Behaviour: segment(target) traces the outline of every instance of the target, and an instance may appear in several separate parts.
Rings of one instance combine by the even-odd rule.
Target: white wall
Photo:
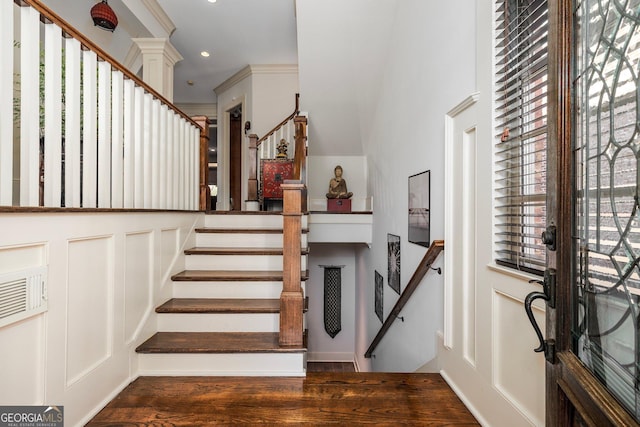
[[[371,300],[358,310],[367,310],[366,316],[359,312],[359,319],[366,319],[366,327],[356,326],[357,330],[367,330],[369,343],[381,325],[373,310],[373,269],[384,275],[384,315],[388,315],[399,296],[387,285],[387,232],[401,236],[401,284],[404,288],[426,249],[407,242],[407,183],[408,176],[431,169],[431,239],[443,239],[444,171],[444,118],[447,111],[475,89],[475,0],[448,2],[429,0],[366,0],[344,2],[339,0],[297,0],[300,81],[302,106],[310,112],[310,155],[363,155],[367,158],[368,194],[373,198],[374,232],[371,253],[359,260],[360,275],[364,281],[356,286],[368,290]],[[402,313],[406,322],[396,321],[374,354],[373,369],[380,371],[412,371],[437,356],[436,332],[442,328],[443,310],[442,277],[432,273],[427,276]],[[309,188],[316,184],[311,178]]]
[[[306,317],[308,332],[308,361],[354,361],[355,351],[355,315],[354,311],[356,290],[354,249],[352,245],[346,244],[313,244],[310,249],[309,262],[309,279],[306,284],[306,294],[309,298],[309,307]],[[344,266],[341,270],[341,330],[333,339],[324,330],[324,270],[323,266],[340,266]]]
[[[0,274],[31,267],[48,266],[48,312],[0,328],[0,379],[0,402],[5,405],[64,405],[66,425],[85,423],[135,377],[137,370],[136,347],[155,332],[154,307],[170,297],[170,276],[184,268],[184,247],[195,243],[186,241],[191,231],[201,220],[201,213],[145,213],[3,214],[0,218]]]
[[[295,94],[299,92],[297,65],[256,65],[252,67],[253,101],[251,106],[253,119],[251,132],[261,137],[272,129],[295,110]],[[291,145],[294,141],[288,141]]]

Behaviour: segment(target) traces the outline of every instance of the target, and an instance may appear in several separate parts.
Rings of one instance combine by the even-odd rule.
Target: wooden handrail
[[[263,141],[269,138],[273,134],[277,131],[285,124],[294,118],[299,112],[299,99],[300,95],[297,93],[295,96],[295,108],[294,112],[283,120],[265,135],[257,140],[256,147],[259,147]]]
[[[388,316],[380,330],[375,337],[365,354],[365,358],[370,358],[373,352],[414,292],[426,274],[430,270],[433,263],[444,248],[444,240],[434,240],[422,260],[418,265],[414,273],[402,294]]]
[[[139,86],[143,87],[146,92],[150,93],[164,104],[173,110],[183,118],[200,129],[200,126],[186,114],[180,110],[162,95],[117,61],[105,51],[73,27],[49,8],[38,0],[13,0],[19,6],[31,6],[41,14],[41,18],[57,25],[63,30],[65,34],[72,37],[80,42],[83,46],[96,53],[99,58],[108,62],[116,69],[123,73],[124,76],[136,82]]]

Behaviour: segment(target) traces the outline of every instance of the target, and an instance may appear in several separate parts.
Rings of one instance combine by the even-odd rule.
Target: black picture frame
[[[392,234],[388,234],[388,284],[396,293],[400,294],[401,290],[400,277],[400,271],[401,267],[400,258],[400,237]]]
[[[408,242],[429,248],[430,242],[430,170],[410,176],[408,180]]]
[[[383,282],[383,277],[376,269],[375,274],[375,294],[374,309],[377,316],[382,323],[383,321],[383,295],[384,291]]]

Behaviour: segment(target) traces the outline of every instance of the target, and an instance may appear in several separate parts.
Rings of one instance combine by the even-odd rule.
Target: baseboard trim
[[[456,384],[447,374],[444,370],[440,370],[440,374],[446,382],[460,399],[480,424],[484,427],[491,426],[482,416],[474,405],[473,405]]]
[[[81,419],[77,425],[82,426],[86,425],[93,418],[112,401],[114,400],[116,396],[120,393],[129,385],[138,378],[138,374],[130,377],[124,381],[113,391],[106,397],[95,407],[89,411],[85,417]]]

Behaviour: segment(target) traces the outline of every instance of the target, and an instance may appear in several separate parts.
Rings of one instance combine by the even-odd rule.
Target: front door
[[[552,228],[548,229],[548,267],[557,270],[555,307],[547,307],[545,340],[547,381],[547,426],[576,426],[636,425],[640,415],[640,339],[639,328],[640,262],[639,161],[640,155],[640,81],[640,2],[636,0],[550,0],[549,107],[549,127],[548,200],[548,226],[555,226],[555,243]]]

